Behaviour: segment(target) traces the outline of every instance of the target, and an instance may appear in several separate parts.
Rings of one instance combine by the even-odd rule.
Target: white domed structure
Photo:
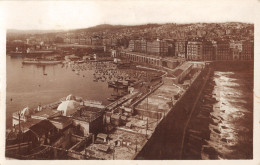
[[[66,98],[66,101],[62,101],[62,103],[58,106],[57,110],[60,111],[62,111],[62,115],[65,116],[69,116],[76,112],[77,111],[77,107],[81,106],[80,105],[80,103],[75,101],[76,100],[67,100]]]
[[[76,97],[73,95],[71,94],[67,96],[66,99],[67,100],[76,100]]]

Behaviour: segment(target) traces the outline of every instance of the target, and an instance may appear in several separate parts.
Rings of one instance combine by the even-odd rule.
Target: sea
[[[220,67],[215,68],[212,76],[209,83],[214,84],[212,90],[209,94],[217,101],[213,105],[212,111],[209,116],[213,121],[208,127],[210,131],[209,139],[205,140],[206,144],[202,146],[214,150],[214,156],[207,157],[209,153],[206,149],[201,151],[202,159],[238,159],[253,159],[253,89],[254,85],[253,83],[254,77],[253,62],[241,62],[236,64],[234,62],[230,64],[227,63],[225,68],[221,69]]]
[[[213,111],[211,115],[222,120],[216,125],[209,125],[209,129],[211,130],[210,139],[207,141],[209,146],[213,147],[218,155],[218,159],[253,159],[253,70],[235,71],[221,71],[215,70],[213,80],[215,82],[215,86],[212,93],[218,102],[213,106]],[[214,129],[218,129],[220,131],[215,133]]]

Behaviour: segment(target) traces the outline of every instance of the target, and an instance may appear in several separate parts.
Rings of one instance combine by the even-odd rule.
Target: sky
[[[130,25],[152,23],[182,23],[205,22],[218,22],[235,21],[253,23],[254,21],[254,13],[255,9],[254,4],[258,1],[252,0],[200,0],[165,0],[155,1],[141,0],[123,1],[115,0],[99,1],[101,0],[93,1],[90,0],[86,1],[81,0],[82,1],[2,1],[0,2],[2,18],[1,19],[7,29],[12,29],[29,30],[34,29],[53,30],[85,28],[101,24],[117,24]]]

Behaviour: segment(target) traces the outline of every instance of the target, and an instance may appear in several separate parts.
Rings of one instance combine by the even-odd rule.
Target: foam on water
[[[247,91],[242,88],[244,83],[240,80],[244,78],[242,76],[236,78],[236,74],[240,74],[233,72],[218,72],[220,71],[214,73],[213,81],[215,82],[215,86],[212,95],[217,101],[217,103],[213,105],[213,112],[210,113],[214,122],[218,124],[216,125],[209,124],[210,135],[210,139],[206,141],[208,144],[202,147],[210,147],[214,149],[218,154],[217,159],[231,159],[235,158],[239,156],[243,155],[243,153],[239,153],[242,148],[240,148],[241,144],[239,143],[246,143],[246,138],[250,138],[248,137],[240,136],[241,132],[249,132],[249,126],[245,125],[242,125],[247,119],[245,115],[247,113],[252,113],[246,105],[248,104],[248,98],[244,95],[251,91]],[[202,148],[202,157],[207,160],[207,154],[209,153],[204,153],[204,150]],[[242,158],[244,157],[238,157],[236,158]]]

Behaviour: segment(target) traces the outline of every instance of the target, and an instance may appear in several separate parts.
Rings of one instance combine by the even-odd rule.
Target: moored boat
[[[21,63],[26,64],[36,64],[40,65],[51,64],[58,64],[62,62],[58,60],[50,60],[40,59],[42,60],[34,59],[28,59],[26,60],[25,60]]]
[[[116,101],[116,98],[107,98],[108,101]]]

